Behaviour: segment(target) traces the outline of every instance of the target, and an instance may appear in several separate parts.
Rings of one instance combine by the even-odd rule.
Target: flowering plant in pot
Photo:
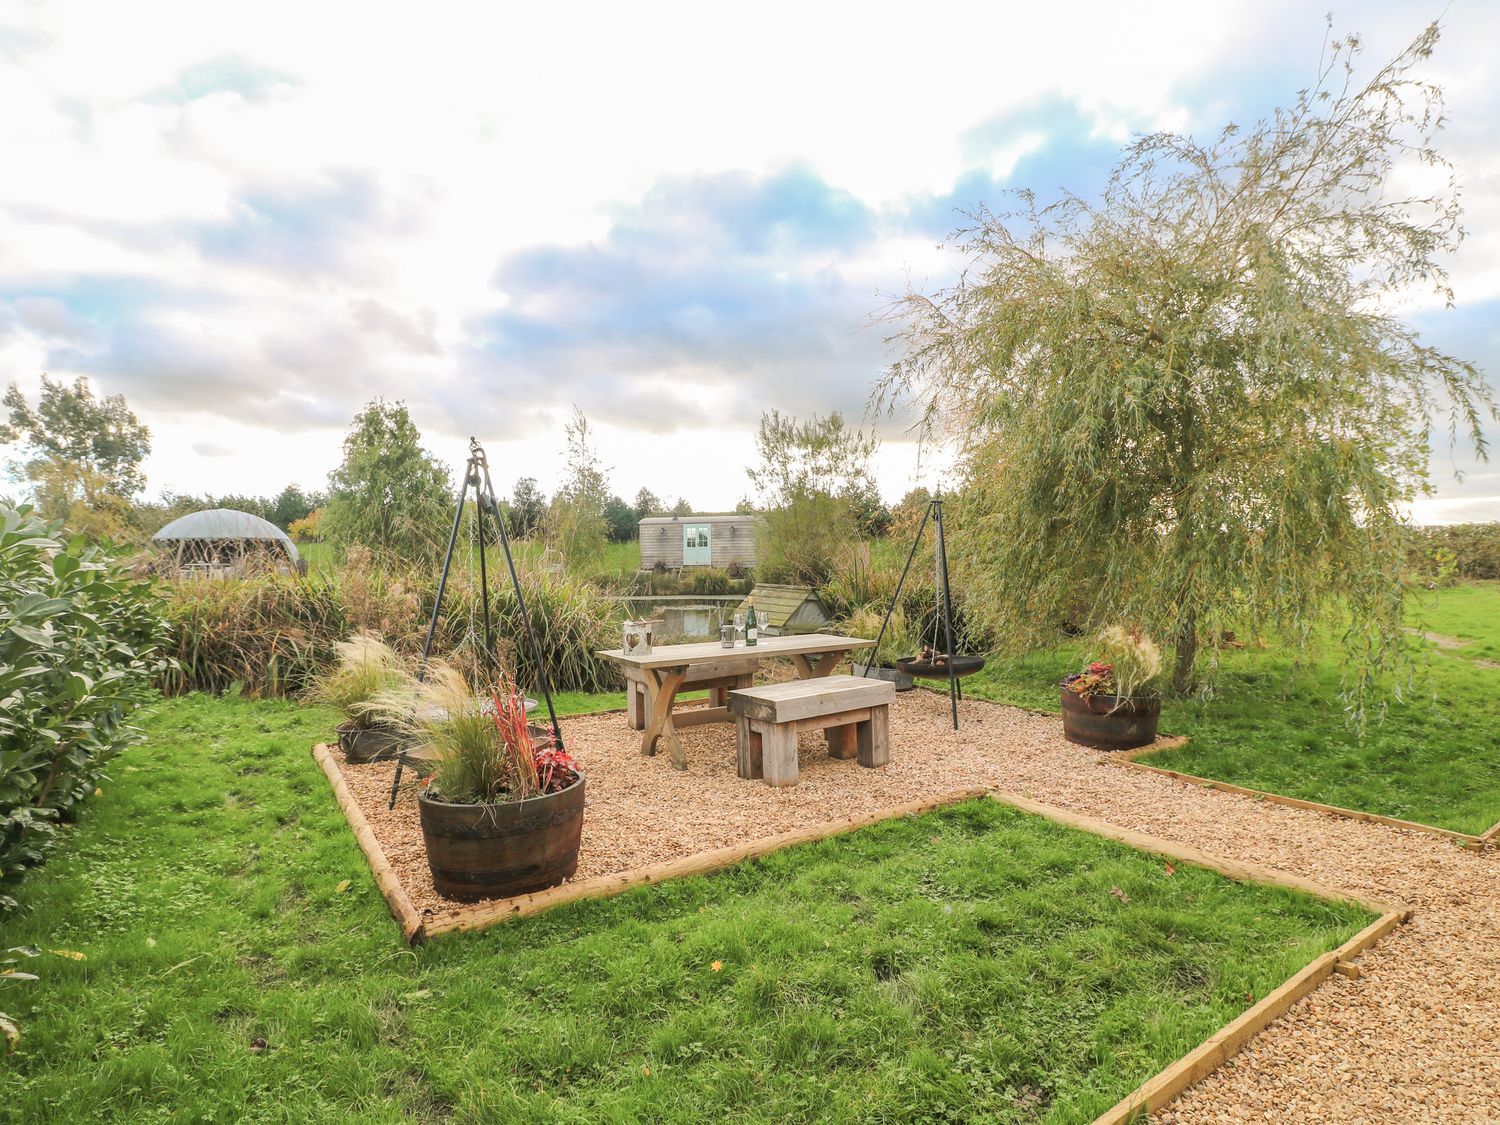
[[[316,678],[308,694],[309,701],[333,707],[343,713],[344,721],[337,726],[338,744],[348,762],[357,764],[392,757],[400,742],[401,730],[391,719],[382,703],[383,698],[400,688],[409,675],[400,656],[376,634],[360,631],[347,640],[336,644],[336,662]]]
[[[1064,677],[1060,684],[1064,734],[1069,741],[1098,749],[1123,750],[1146,745],[1155,740],[1161,704],[1160,685],[1163,667],[1160,651],[1153,641],[1138,629],[1111,626],[1100,633],[1097,640],[1099,659],[1090,662],[1083,670]]]
[[[428,753],[434,767],[417,802],[434,886],[443,896],[464,901],[511,896],[555,885],[574,875],[581,839],[586,779],[574,759],[556,745],[550,730],[528,723],[525,698],[505,676],[482,696],[476,694],[464,676],[449,665],[434,665],[426,681],[415,686],[416,704],[411,721],[419,752]]]

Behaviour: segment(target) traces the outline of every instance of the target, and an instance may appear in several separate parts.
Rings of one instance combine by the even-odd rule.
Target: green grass
[[[115,777],[45,870],[21,889],[24,913],[7,921],[6,940],[84,952],[85,961],[45,955],[38,985],[6,993],[6,1006],[26,1027],[19,1053],[0,1063],[0,1119],[7,1121],[786,1121],[1085,1121],[1369,920],[1365,911],[1180,867],[1170,876],[1162,860],[983,801],[878,826],[707,877],[678,881],[406,950],[401,946],[368,870],[306,746],[331,727],[333,715],[297,704],[188,697],[161,704],[147,720],[150,739],[115,765]]]
[[[1467,642],[1462,648],[1443,650],[1455,656],[1500,661],[1500,582],[1473,582],[1453,586],[1415,598],[1409,618],[1413,628]]]
[[[1224,652],[1214,700],[1166,700],[1160,729],[1192,738],[1187,747],[1148,756],[1146,763],[1261,790],[1475,834],[1500,821],[1500,754],[1496,753],[1496,731],[1500,729],[1500,672],[1413,640],[1421,650],[1416,688],[1372,720],[1362,738],[1345,724],[1339,699],[1339,658],[1333,650],[1299,670],[1285,654],[1252,648]],[[1016,663],[994,663],[964,685],[974,696],[1057,712],[1059,679],[1087,659],[1084,644],[1069,642]],[[1476,651],[1500,636],[1500,582],[1442,590],[1434,601],[1413,607],[1413,620],[1425,629],[1477,638]]]

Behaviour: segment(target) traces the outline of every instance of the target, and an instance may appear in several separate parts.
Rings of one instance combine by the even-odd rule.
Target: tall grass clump
[[[349,632],[348,616],[336,582],[325,577],[301,578],[295,576],[261,575],[244,578],[183,580],[170,585],[165,609],[171,628],[176,665],[166,672],[162,686],[165,694],[185,694],[192,691],[219,693],[236,688],[253,697],[300,693],[310,687],[320,671],[335,660],[335,643]]]

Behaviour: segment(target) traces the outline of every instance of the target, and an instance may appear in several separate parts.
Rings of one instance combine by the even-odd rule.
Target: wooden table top
[[[812,655],[873,647],[875,640],[827,634],[801,634],[781,636],[761,636],[756,646],[747,646],[741,641],[732,649],[725,648],[717,641],[654,646],[650,654],[627,656],[622,649],[597,651],[596,655],[619,664],[641,668],[677,667],[729,659],[752,657],[760,658],[796,655]]]

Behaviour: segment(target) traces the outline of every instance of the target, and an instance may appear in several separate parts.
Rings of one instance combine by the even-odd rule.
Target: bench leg
[[[857,724],[857,753],[859,765],[870,768],[882,766],[889,762],[889,727],[888,706],[882,705],[871,709],[871,717],[868,721]]]
[[[766,724],[760,733],[762,747],[764,780],[767,785],[775,787],[786,787],[796,785],[799,779],[797,752],[798,744],[794,727],[789,724]]]
[[[828,746],[830,758],[845,760],[856,758],[857,746],[856,724],[846,724],[828,728],[823,732]]]
[[[646,689],[644,683],[632,680],[627,682],[627,702],[628,706],[627,723],[629,729],[639,731],[644,729],[646,724]]]
[[[763,775],[763,754],[761,733],[751,728],[749,719],[743,716],[737,716],[737,768],[738,776],[744,779],[760,779]]]

